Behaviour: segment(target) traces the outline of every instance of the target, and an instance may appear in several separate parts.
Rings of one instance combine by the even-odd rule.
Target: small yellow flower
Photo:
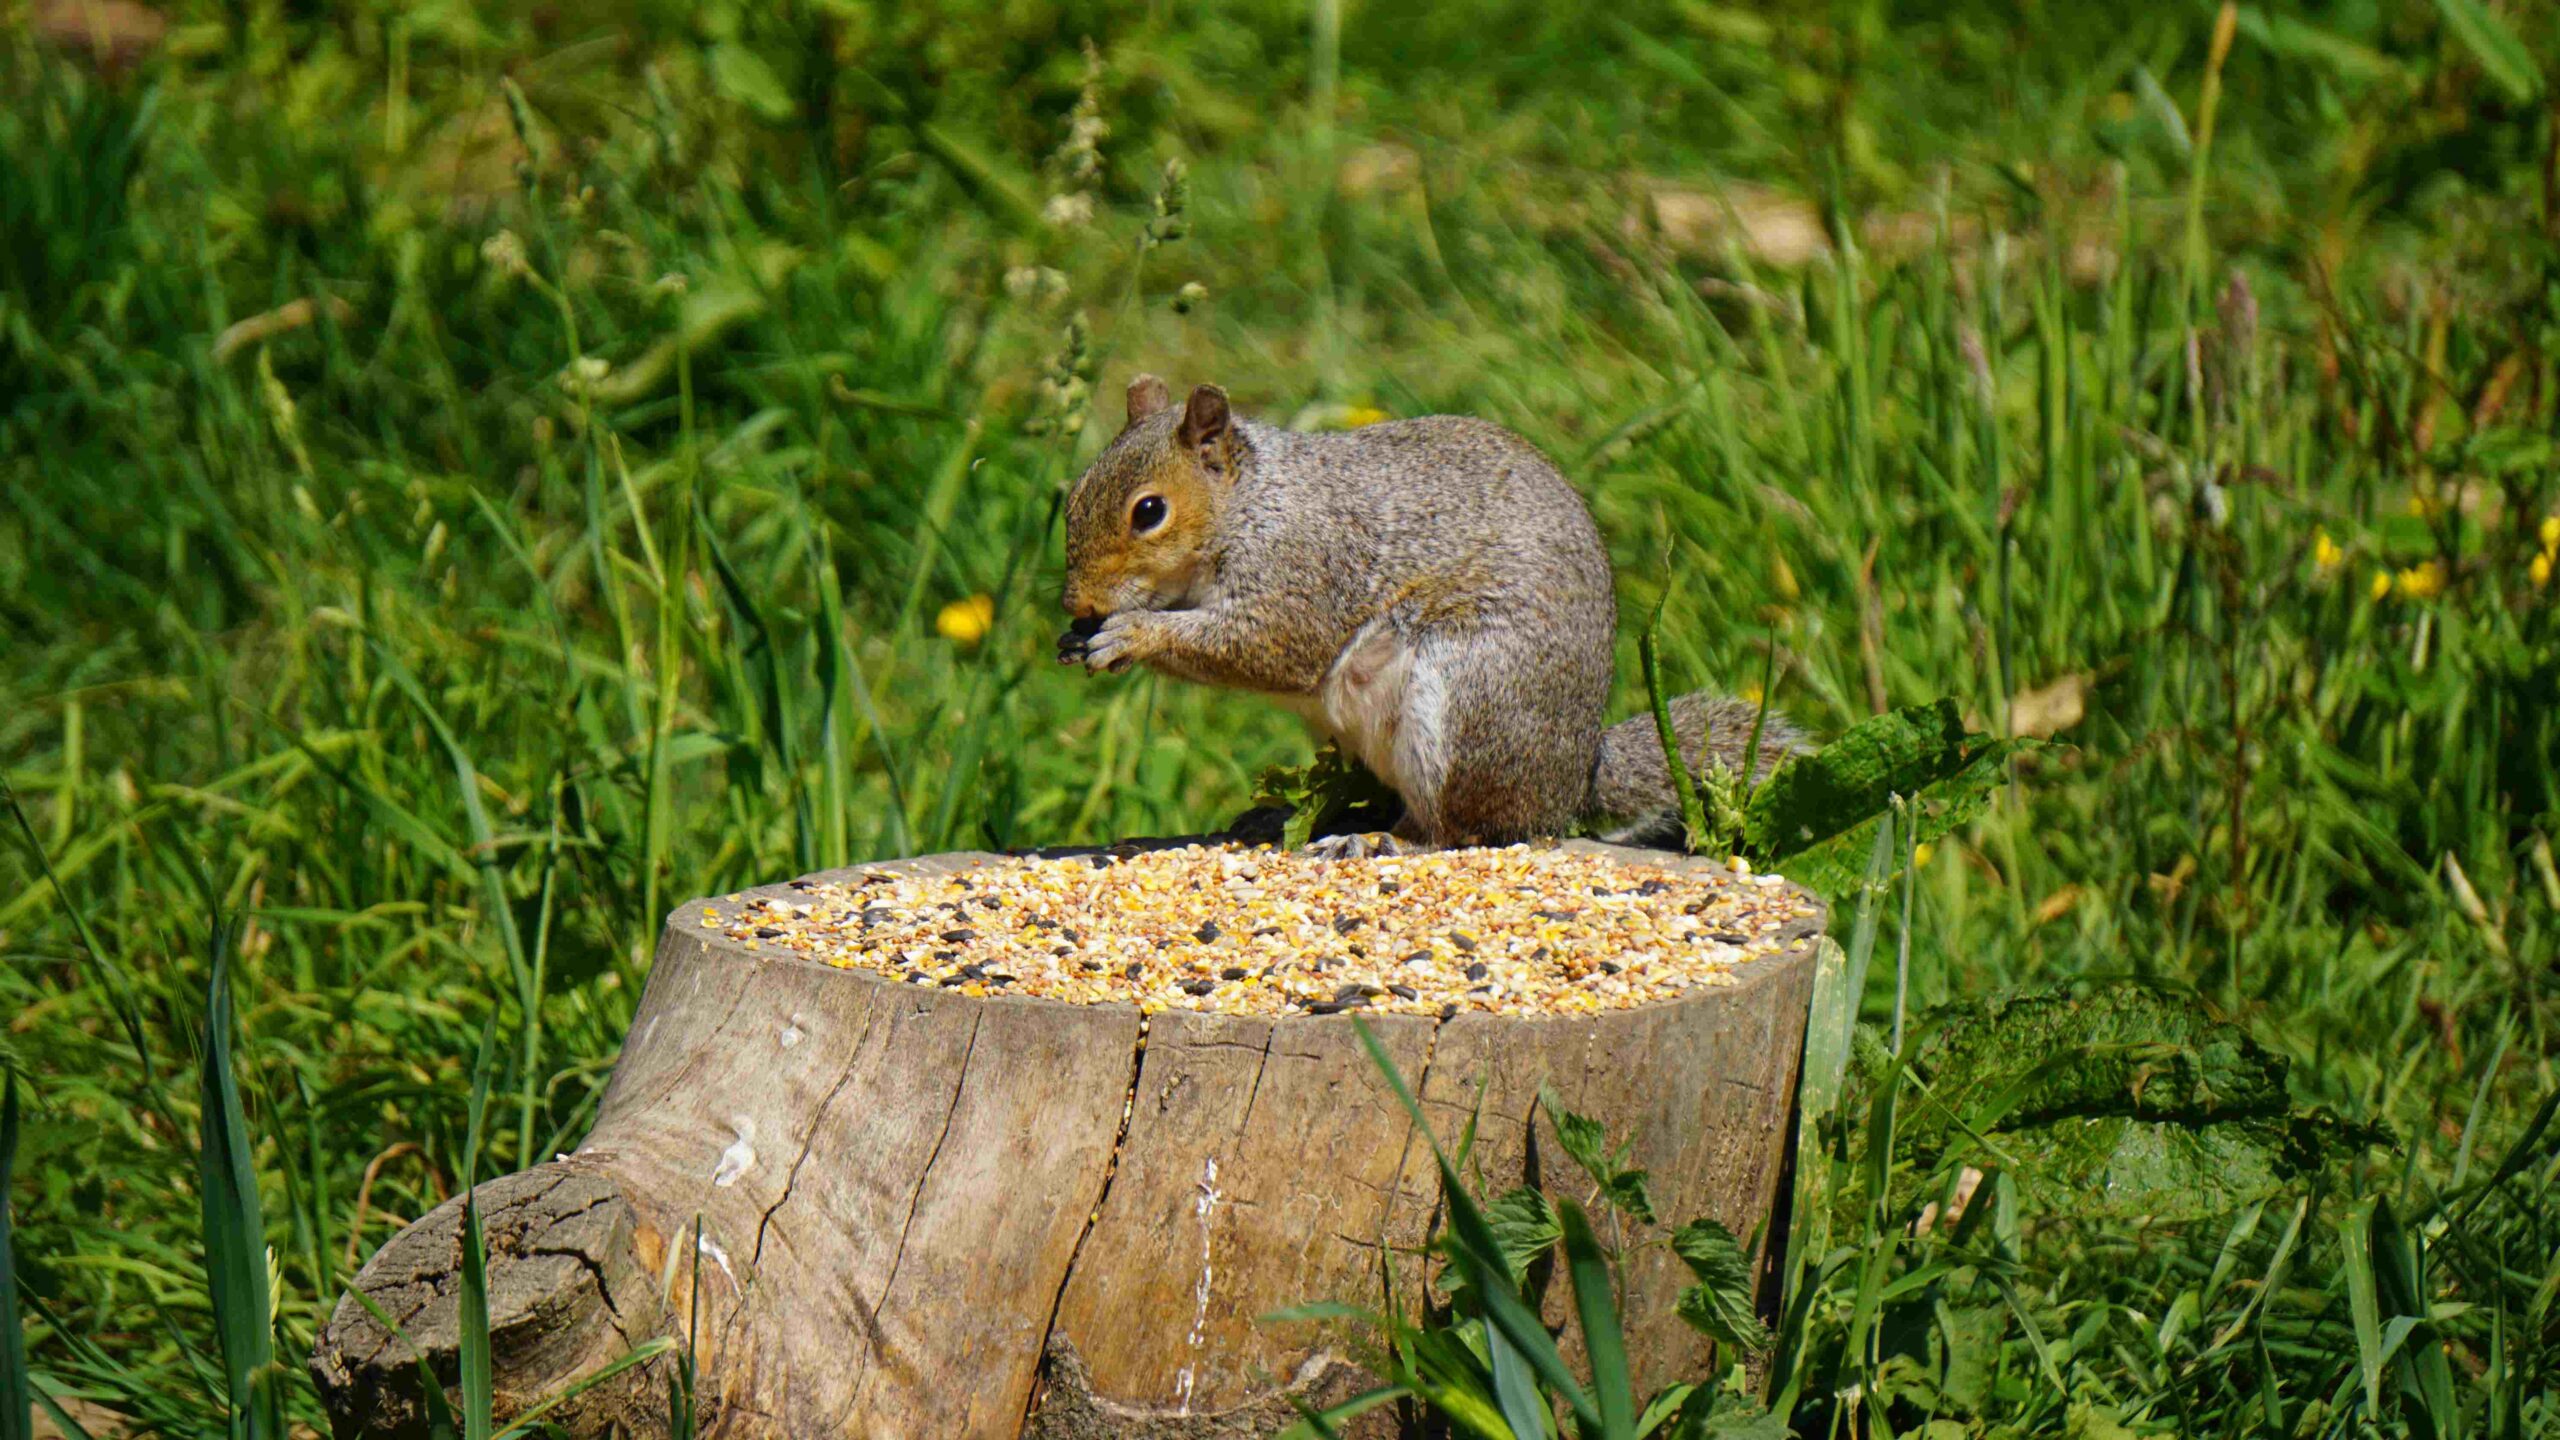
[[[1744,703],[1756,706],[1762,702],[1763,692],[1760,686],[1755,683],[1744,686],[1741,691],[1739,697]]]
[[[2395,588],[2405,599],[2426,600],[2441,594],[2445,584],[2445,575],[2440,562],[2431,560],[2414,567],[2401,570],[2396,577]]]
[[[1934,846],[1929,843],[1921,843],[1914,848],[1913,861],[1915,867],[1926,867],[1934,852]]]
[[[2370,588],[2370,599],[2377,603],[2387,598],[2391,592],[2393,580],[2391,572],[2386,569],[2379,569],[2374,572]]]
[[[2315,567],[2322,571],[2336,570],[2344,561],[2344,553],[2323,528],[2316,533],[2313,558]]]
[[[941,636],[963,646],[973,646],[983,639],[991,627],[995,609],[992,597],[985,594],[977,594],[945,605],[937,616],[936,629]]]
[[[2560,554],[2560,514],[2545,518],[2540,524],[2538,534],[2542,550],[2546,553]]]
[[[1342,416],[1343,428],[1360,428],[1383,422],[1389,418],[1388,412],[1372,406],[1357,405],[1346,408]]]
[[[2423,492],[2413,492],[2406,503],[2409,516],[2424,520],[2432,519],[2441,514],[2443,508],[2441,500],[2434,496]]]
[[[2554,551],[2545,550],[2533,556],[2529,563],[2528,572],[2531,583],[2537,588],[2546,587],[2551,578],[2554,567]]]

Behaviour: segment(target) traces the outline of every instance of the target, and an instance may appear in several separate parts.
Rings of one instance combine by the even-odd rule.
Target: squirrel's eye
[[[1150,495],[1141,498],[1133,505],[1131,520],[1133,531],[1141,533],[1153,530],[1164,522],[1167,512],[1165,501],[1161,497]]]

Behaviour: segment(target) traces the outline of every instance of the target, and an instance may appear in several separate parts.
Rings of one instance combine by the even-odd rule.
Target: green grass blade
[[[13,1229],[12,1178],[20,1130],[20,1108],[16,1072],[8,1071],[0,1079],[0,1440],[32,1440],[32,1394],[24,1332],[18,1304]]]
[[[1601,1423],[1602,1440],[1634,1440],[1635,1406],[1625,1338],[1615,1303],[1608,1257],[1594,1236],[1587,1215],[1573,1199],[1564,1196],[1555,1204],[1563,1229],[1562,1241]]]
[[[1597,1429],[1600,1415],[1587,1392],[1568,1370],[1539,1317],[1524,1304],[1513,1288],[1497,1237],[1437,1141],[1401,1073],[1365,1023],[1355,1015],[1352,1025],[1374,1065],[1380,1070],[1414,1126],[1430,1146],[1440,1172],[1451,1223],[1453,1260],[1463,1267],[1485,1303],[1487,1324],[1513,1345],[1538,1378],[1564,1398],[1586,1428]]]
[[[201,1046],[199,1183],[203,1240],[215,1322],[235,1435],[256,1434],[264,1376],[273,1362],[272,1310],[263,1215],[253,1162],[253,1146],[232,1067],[233,1022],[227,937],[217,920],[211,935],[212,960]]]
[[[464,1440],[491,1440],[494,1428],[493,1405],[494,1382],[491,1349],[485,1242],[474,1192],[465,1193],[464,1234],[458,1300],[459,1341],[457,1357],[461,1395],[461,1421]]]

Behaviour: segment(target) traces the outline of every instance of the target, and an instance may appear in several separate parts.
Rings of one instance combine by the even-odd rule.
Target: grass
[[[1987,1266],[1870,1208],[1852,1236],[1858,1284],[1806,1293],[1807,1333],[1861,1334],[1807,1384],[1902,1401],[1800,1411],[1801,1425],[2530,1433],[2553,1415],[2553,1033],[2560,910],[2560,639],[2543,521],[2560,512],[2550,16],[2517,4],[2150,9],[2126,19],[1955,2],[1918,11],[1657,2],[1594,19],[1560,7],[1009,7],[516,10],[173,8],[150,59],[111,69],[8,27],[0,141],[0,773],[23,816],[0,849],[0,1036],[23,1110],[12,1228],[37,1391],[167,1434],[221,1430],[255,1343],[233,1338],[241,1255],[207,1252],[197,1134],[229,1125],[204,1059],[226,1043],[263,1242],[273,1261],[271,1403],[314,1419],[300,1360],[355,1263],[471,1173],[474,1056],[495,1023],[482,1165],[520,1165],[575,1142],[612,1064],[661,913],[685,897],[869,856],[1215,825],[1304,740],[1250,701],[1055,668],[1056,503],[1133,369],[1225,383],[1252,413],[1311,424],[1443,410],[1500,419],[1552,452],[1591,498],[1619,565],[1622,715],[1642,705],[1636,635],[1658,604],[1665,683],[1754,688],[1818,731],[1949,694],[1984,728],[2058,729],[1982,820],[1928,847],[1855,998],[1878,1026],[1942,1003],[2125,974],[2193,990],[2291,1062],[2294,1097],[2388,1129],[2397,1143],[2214,1226],[2092,1222],[2012,1196]],[[1944,1325],[2000,1328],[1993,1378],[1952,1387],[1944,1352],[1871,1323],[1936,1263],[1967,1271]],[[237,1034],[206,1025],[219,915]]]

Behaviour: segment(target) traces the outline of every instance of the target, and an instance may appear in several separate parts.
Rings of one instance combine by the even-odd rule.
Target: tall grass
[[[1446,409],[1498,418],[1550,450],[1591,497],[1668,686],[1761,687],[1816,729],[1953,693],[1985,728],[2059,728],[1984,821],[1915,855],[1893,956],[1842,992],[1872,1022],[2006,989],[2124,973],[2197,990],[2293,1061],[2296,1094],[2399,1135],[2338,1183],[2391,1201],[2361,1221],[2278,1198],[2231,1245],[2023,1213],[1985,1281],[2034,1326],[1965,1423],[2050,1422],[2100,1349],[2165,1382],[2105,1398],[2110,1415],[2206,1430],[2274,1412],[2222,1381],[2221,1327],[2278,1361],[2356,1353],[2356,1415],[2423,1353],[2512,1381],[2463,1427],[2542,1416],[2549,1211],[2560,664],[2542,520],[2560,512],[2545,14],[2467,3],[2360,12],[2178,6],[2107,21],[2048,11],[1655,4],[1599,21],[1540,7],[1210,7],[718,8],[682,25],[655,12],[232,11],[186,3],[155,60],[107,74],[19,28],[0,41],[0,771],[20,814],[0,848],[0,1045],[26,1083],[14,1229],[36,1382],[179,1434],[231,1413],[240,1256],[207,1248],[196,1136],[223,1135],[227,1223],[273,1273],[274,1404],[316,1418],[298,1363],[355,1263],[488,1164],[538,1160],[582,1134],[669,904],[861,856],[1215,825],[1304,742],[1259,706],[1140,678],[1097,683],[1050,666],[1057,488],[1109,428],[1090,400],[1136,368],[1224,382],[1260,414],[1318,424]],[[1088,173],[1059,144],[1085,91],[1106,126]],[[1897,1248],[1867,1326],[1917,1266],[1956,1259]],[[476,1039],[495,1021],[489,1108],[472,1121]],[[237,918],[219,988],[197,916]],[[238,1098],[190,1084],[221,1034]],[[1190,164],[1179,225],[1157,211],[1172,157]],[[1620,714],[1642,703],[1630,623]],[[989,628],[936,620],[984,594]]]

